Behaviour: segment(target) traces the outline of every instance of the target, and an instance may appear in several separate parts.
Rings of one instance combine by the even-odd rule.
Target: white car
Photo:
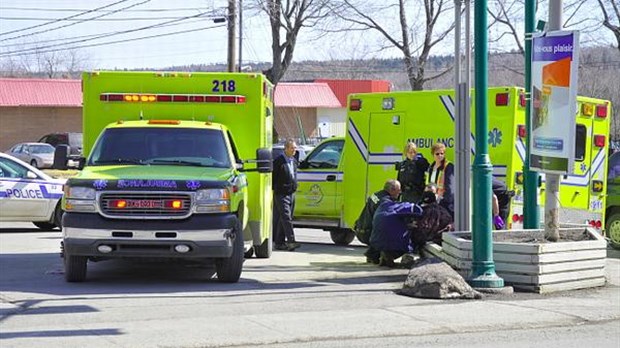
[[[30,165],[16,158],[6,154],[0,153],[0,221],[24,222],[31,221],[39,228],[47,230],[61,227],[61,220],[63,212],[61,208],[61,200],[63,193],[63,185],[67,179],[55,179]]]
[[[36,168],[51,168],[53,164],[55,148],[49,144],[43,143],[21,143],[15,145],[9,150],[8,154],[25,162],[28,163]]]

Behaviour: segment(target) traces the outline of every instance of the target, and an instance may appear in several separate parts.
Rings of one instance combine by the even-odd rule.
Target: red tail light
[[[526,100],[525,95],[524,93],[520,93],[519,96],[519,104],[521,107],[525,107],[526,105]]]
[[[519,137],[521,138],[525,138],[526,136],[526,129],[525,125],[518,125],[517,132]]]
[[[602,222],[600,220],[596,220],[595,224],[595,228],[600,229],[601,229],[602,225]]]
[[[594,138],[594,145],[597,147],[604,147],[605,145],[605,136],[603,135],[595,135]]]
[[[509,94],[507,93],[499,93],[497,94],[496,95],[496,100],[495,102],[496,106],[507,106],[509,103]]]
[[[351,99],[350,102],[350,111],[357,111],[361,110],[362,102],[360,99]]]
[[[596,108],[596,116],[600,118],[606,118],[607,116],[607,105],[597,105]]]

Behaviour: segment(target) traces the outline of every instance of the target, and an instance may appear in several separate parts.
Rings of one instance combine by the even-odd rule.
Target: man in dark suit
[[[295,240],[292,219],[294,206],[295,194],[297,187],[297,182],[296,177],[298,164],[294,155],[297,147],[295,141],[291,139],[287,139],[285,143],[284,153],[274,160],[273,171],[274,208],[274,235],[275,249],[293,251],[301,246]]]

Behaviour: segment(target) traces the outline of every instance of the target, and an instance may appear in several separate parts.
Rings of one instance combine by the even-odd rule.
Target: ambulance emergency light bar
[[[219,103],[242,104],[246,103],[246,97],[238,95],[195,95],[181,94],[177,95],[171,94],[140,94],[130,93],[126,94],[118,93],[104,93],[100,95],[100,101],[107,102],[178,102],[201,103]]]

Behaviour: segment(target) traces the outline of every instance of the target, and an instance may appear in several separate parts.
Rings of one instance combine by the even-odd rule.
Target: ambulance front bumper
[[[178,258],[200,259],[211,258],[226,258],[231,256],[233,251],[234,226],[236,225],[236,216],[231,214],[208,216],[203,215],[184,220],[146,221],[108,220],[96,214],[67,213],[63,217],[63,244],[65,253],[78,256],[100,257],[105,258],[123,257]]]

